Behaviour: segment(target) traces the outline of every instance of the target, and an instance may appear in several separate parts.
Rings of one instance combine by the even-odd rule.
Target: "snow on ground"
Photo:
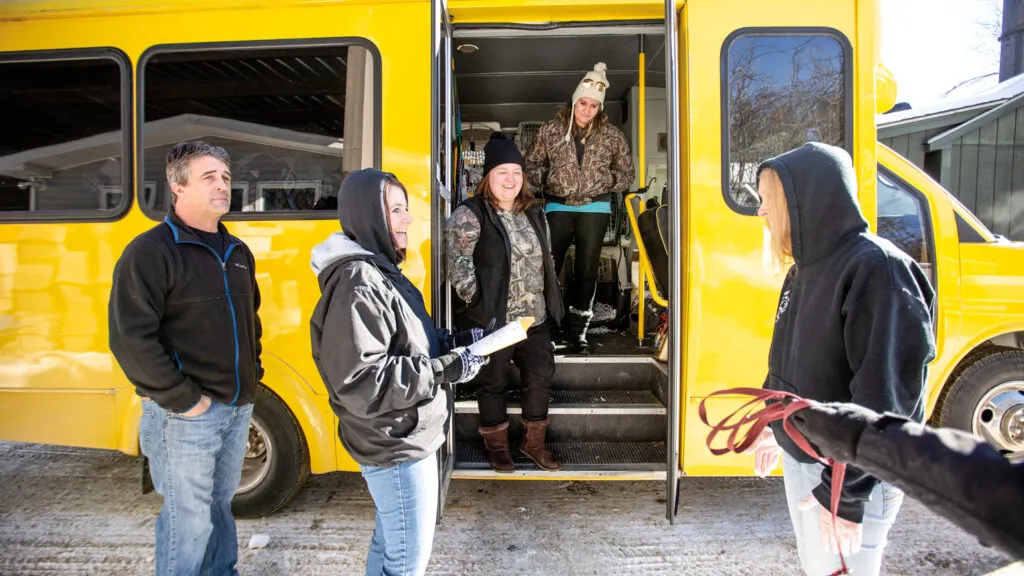
[[[732,478],[684,478],[680,514],[675,525],[666,522],[663,482],[609,482],[453,481],[444,519],[436,535],[428,575],[738,575],[797,575],[795,550],[780,479]],[[115,452],[0,442],[0,574],[152,574],[154,521],[162,500],[158,494],[141,495],[139,460]],[[302,493],[282,511],[269,518],[239,521],[240,570],[243,575],[360,575],[373,524],[373,506],[360,476],[341,473],[313,477]],[[993,549],[980,546],[976,540],[909,499],[891,535],[886,562],[886,574],[903,575],[1021,575],[1024,570]],[[246,547],[255,533],[270,537],[266,547],[251,550]]]

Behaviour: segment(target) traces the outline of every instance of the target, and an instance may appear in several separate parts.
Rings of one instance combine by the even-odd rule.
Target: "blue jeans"
[[[820,484],[820,476],[823,466],[817,463],[807,464],[801,463],[784,452],[782,462],[787,501],[796,536],[799,559],[804,572],[809,576],[825,576],[840,568],[839,556],[820,546],[819,527],[819,512],[817,508],[805,511],[798,510],[797,504],[808,496],[814,488]],[[844,558],[852,573],[858,576],[879,575],[884,549],[887,543],[887,535],[895,520],[903,501],[903,492],[894,486],[880,482],[872,492],[866,507],[862,527],[862,544],[860,552]]]
[[[436,453],[421,460],[407,462],[388,467],[366,466],[360,467],[376,508],[375,526],[367,558],[366,576],[420,576],[424,574],[430,556],[436,520],[438,500],[438,470]]]
[[[253,404],[234,407],[214,401],[205,413],[194,417],[184,417],[161,408],[154,402],[143,402],[143,413],[140,423],[140,449],[149,459],[149,466],[155,489],[165,498],[156,523],[156,571],[159,576],[198,575],[236,575],[237,541],[235,522],[231,510],[231,500],[239,484]]]

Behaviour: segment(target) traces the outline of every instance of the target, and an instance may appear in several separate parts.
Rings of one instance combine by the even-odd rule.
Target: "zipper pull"
[[[222,270],[226,272],[226,261],[221,261],[222,269]]]

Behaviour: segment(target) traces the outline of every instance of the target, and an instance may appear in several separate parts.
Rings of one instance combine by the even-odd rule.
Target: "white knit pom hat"
[[[583,97],[587,97],[600,102],[601,111],[603,109],[606,91],[610,85],[606,75],[607,65],[603,62],[599,62],[594,65],[593,71],[587,72],[574,91],[571,103],[572,108],[568,130],[564,140],[569,141],[571,138],[571,133],[574,120],[574,108],[579,99]]]

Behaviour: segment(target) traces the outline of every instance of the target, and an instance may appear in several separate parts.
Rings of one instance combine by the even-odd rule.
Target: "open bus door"
[[[431,244],[432,257],[431,268],[436,274],[431,278],[432,306],[432,316],[437,327],[452,329],[450,296],[451,292],[447,279],[445,264],[445,248],[446,224],[456,198],[454,187],[455,140],[452,80],[452,34],[446,0],[432,0],[432,75],[431,172],[432,189],[431,200],[432,239]],[[453,406],[454,392],[450,389],[449,416],[445,426],[445,441],[438,453],[438,505],[437,522],[442,518],[447,493],[454,467],[455,454],[454,413]]]
[[[668,302],[668,344],[669,357],[667,395],[668,426],[666,444],[666,515],[671,524],[678,512],[679,478],[681,469],[680,454],[680,416],[682,392],[681,386],[682,322],[682,276],[681,221],[682,201],[680,167],[680,121],[679,114],[680,92],[678,56],[679,52],[679,33],[682,8],[676,9],[676,0],[665,0],[665,42],[667,161],[667,183],[666,198],[671,216],[669,231],[670,243],[669,250],[670,272]]]

